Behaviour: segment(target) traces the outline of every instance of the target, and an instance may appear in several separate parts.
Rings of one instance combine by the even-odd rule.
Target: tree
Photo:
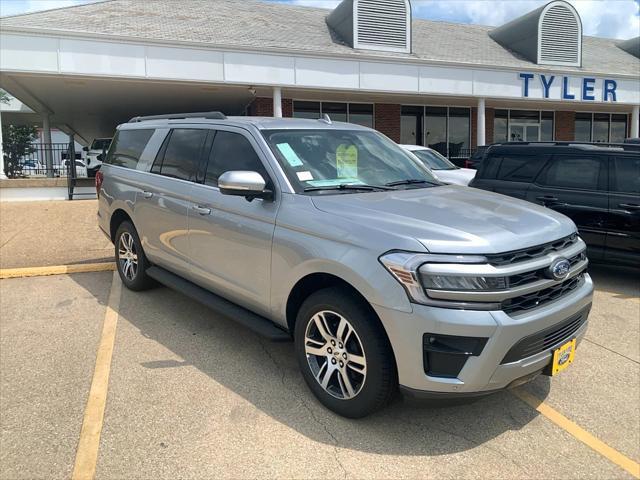
[[[2,131],[4,166],[5,175],[9,178],[16,178],[22,173],[22,167],[19,162],[23,157],[37,151],[33,144],[37,137],[37,128],[31,125],[20,126],[12,125],[2,125]]]

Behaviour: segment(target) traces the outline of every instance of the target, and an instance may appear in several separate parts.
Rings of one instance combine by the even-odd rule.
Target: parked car
[[[88,170],[85,163],[81,160],[75,159],[76,178],[88,178]],[[70,160],[64,160],[63,166],[59,171],[57,176],[69,176],[71,172],[70,171]]]
[[[475,169],[477,170],[485,155],[490,145],[483,145],[477,147],[475,151],[470,158],[466,160],[464,166],[470,169]]]
[[[114,243],[117,269],[126,288],[143,291],[157,281],[188,295],[272,340],[294,340],[294,352],[308,387],[326,407],[346,417],[362,417],[386,405],[399,388],[405,395],[423,398],[484,395],[531,380],[540,373],[555,374],[571,364],[576,346],[586,332],[593,287],[586,269],[585,245],[570,219],[552,210],[476,189],[440,183],[399,146],[370,128],[325,120],[229,117],[216,112],[136,118],[119,126],[105,163],[96,176],[99,226]]]
[[[446,183],[467,186],[476,174],[476,170],[465,168],[461,168],[452,163],[445,157],[436,151],[427,147],[415,145],[399,145],[414,155],[427,167],[434,172],[438,179]]]
[[[46,176],[47,171],[45,166],[40,162],[36,160],[25,160],[21,165],[21,174],[24,176]]]
[[[640,147],[636,145],[620,146],[601,146],[590,144],[524,144],[492,145],[470,186],[519,198],[553,209],[570,217],[576,224],[581,236],[589,246],[589,260],[640,266]]]
[[[112,138],[98,138],[93,140],[89,147],[84,147],[83,149],[86,153],[85,160],[88,176],[95,177],[95,174],[102,164],[103,156],[108,150],[112,140]]]

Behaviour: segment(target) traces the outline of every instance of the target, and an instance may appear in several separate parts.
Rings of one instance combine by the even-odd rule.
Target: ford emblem
[[[548,276],[553,279],[557,281],[563,280],[568,276],[571,266],[570,262],[565,258],[558,258],[553,261],[548,270]]]

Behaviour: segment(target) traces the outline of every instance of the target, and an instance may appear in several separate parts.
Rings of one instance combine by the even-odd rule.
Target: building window
[[[427,146],[450,158],[468,158],[470,154],[470,108],[418,106],[403,106],[401,113],[401,143]]]
[[[550,111],[508,110],[496,110],[494,120],[494,142],[503,142],[507,141],[518,142],[554,141],[554,112]]]
[[[324,114],[328,114],[332,121],[349,122],[371,128],[374,128],[374,113],[373,104],[343,103],[329,102],[293,101],[293,114],[294,118],[300,118],[315,119],[322,118]]]
[[[623,114],[583,113],[576,113],[575,124],[575,141],[589,142],[620,143],[624,141],[626,137],[627,127],[627,116]]]

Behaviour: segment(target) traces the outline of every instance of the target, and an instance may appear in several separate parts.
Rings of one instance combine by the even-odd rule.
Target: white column
[[[280,87],[273,87],[273,109],[274,117],[278,118],[282,118],[282,92]]]
[[[4,179],[7,178],[4,171],[4,158],[2,133],[2,129],[1,112],[0,113],[0,179]]]
[[[478,98],[477,115],[477,146],[482,146],[486,144],[485,127],[485,98]]]
[[[42,114],[43,132],[43,142],[45,145],[44,149],[45,159],[45,164],[47,171],[47,177],[53,177],[53,162],[51,142],[51,136],[50,119],[49,115],[46,113]]]
[[[630,134],[631,138],[636,138],[640,137],[639,127],[640,117],[640,105],[635,105],[632,110],[631,123],[631,130]]]

